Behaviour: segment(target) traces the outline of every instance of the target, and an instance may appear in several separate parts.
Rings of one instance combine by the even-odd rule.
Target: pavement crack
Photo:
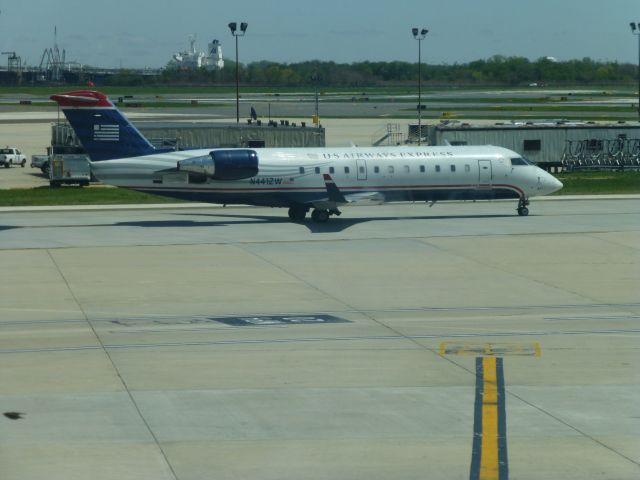
[[[627,456],[593,436],[557,416],[541,407],[529,401],[517,394],[506,389],[507,395],[513,397],[532,408],[551,418],[555,421],[569,428],[584,437],[635,465],[640,467],[640,462],[637,461]]]
[[[179,479],[162,446],[147,420],[146,419],[121,373],[111,355],[108,346],[105,345],[88,316],[80,301],[67,278],[49,249],[46,252],[61,278],[91,331],[99,344],[99,347],[106,356],[130,400],[133,406],[146,429],[153,440],[169,470],[175,480]]]
[[[238,246],[240,249],[279,270],[285,274],[290,276],[312,289],[326,296],[336,302],[346,307],[347,311],[356,311],[376,324],[392,333],[395,337],[408,341],[418,347],[422,350],[427,351],[448,363],[475,375],[475,371],[464,366],[456,362],[452,358],[440,355],[439,348],[432,348],[422,343],[417,339],[407,335],[378,319],[372,315],[372,311],[357,309],[352,305],[337,297],[319,288],[302,277],[288,270],[251,250]]]

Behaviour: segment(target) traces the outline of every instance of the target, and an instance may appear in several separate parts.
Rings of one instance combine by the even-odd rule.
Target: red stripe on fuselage
[[[275,187],[253,188],[249,187],[237,188],[224,188],[176,187],[136,186],[127,186],[123,188],[135,189],[182,191],[194,191],[224,193],[251,192],[255,193],[280,191],[284,192],[311,191],[326,192],[326,187]],[[405,191],[434,189],[432,190],[445,189],[459,189],[478,190],[476,183],[471,185],[423,185],[401,186],[343,187],[340,188],[341,193],[348,194],[353,190],[376,191],[384,190]],[[523,190],[517,186],[505,184],[495,184],[484,189],[509,189],[518,192],[521,196],[525,196]]]

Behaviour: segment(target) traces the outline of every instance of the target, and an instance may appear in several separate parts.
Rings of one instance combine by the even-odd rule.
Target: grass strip
[[[583,171],[581,172],[564,172],[553,175],[563,183],[564,187],[553,195],[587,195],[610,194],[640,194],[640,172],[636,171]]]
[[[0,190],[0,206],[38,206],[61,205],[102,205],[135,204],[174,203],[181,201],[175,199],[148,194],[120,188],[114,188],[99,186],[80,188],[72,186],[66,186],[59,188],[51,188],[47,186],[28,189],[16,189]]]

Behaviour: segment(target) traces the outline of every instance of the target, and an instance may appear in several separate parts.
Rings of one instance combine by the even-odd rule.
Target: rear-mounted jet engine
[[[256,152],[252,150],[232,149],[228,150],[212,150],[208,156],[197,157],[183,160],[177,162],[177,170],[210,177],[217,180],[229,181],[245,179],[258,175],[258,157]]]

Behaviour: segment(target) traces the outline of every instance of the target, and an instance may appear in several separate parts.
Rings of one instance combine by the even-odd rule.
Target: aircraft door
[[[356,161],[357,175],[357,179],[360,180],[367,180],[367,167],[366,160],[362,159],[357,159]]]
[[[491,160],[478,160],[479,173],[478,184],[478,188],[491,188],[492,184],[492,169]]]

